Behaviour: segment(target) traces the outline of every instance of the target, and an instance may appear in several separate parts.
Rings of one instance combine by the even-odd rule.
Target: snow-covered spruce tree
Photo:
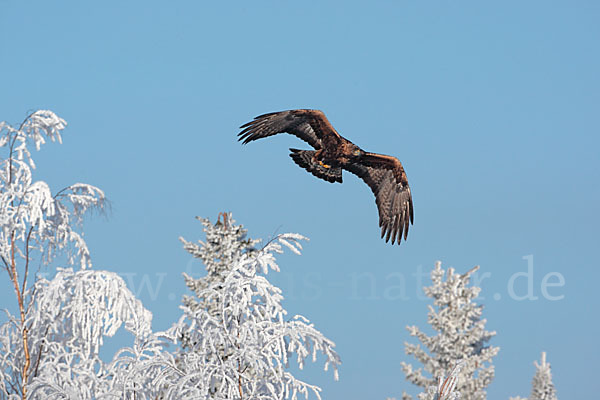
[[[202,218],[207,241],[196,244],[182,240],[187,251],[204,261],[208,274],[199,280],[186,275],[186,283],[195,294],[195,298],[185,297],[182,307],[184,314],[175,330],[183,345],[177,357],[178,366],[188,377],[186,395],[216,399],[296,399],[299,395],[308,398],[311,392],[320,398],[320,388],[300,380],[287,370],[289,359],[294,357],[301,369],[308,356],[315,362],[319,351],[325,356],[325,371],[330,365],[334,370],[334,378],[337,379],[337,366],[341,363],[332,341],[323,336],[305,317],[297,316],[287,319],[287,313],[281,304],[283,297],[280,289],[272,285],[265,276],[270,269],[279,271],[273,254],[282,252],[282,244],[299,255],[301,247],[299,240],[306,239],[299,234],[281,234],[261,248],[255,248],[259,241],[246,238],[246,232],[241,225],[236,225],[230,214],[222,214],[223,220],[213,224]]]
[[[77,262],[83,270],[90,265],[89,251],[81,235],[75,228],[89,209],[101,209],[105,202],[103,191],[93,186],[79,183],[68,186],[53,194],[44,181],[34,181],[32,173],[35,166],[29,147],[32,143],[38,151],[47,139],[61,142],[61,132],[67,123],[51,111],[40,110],[31,114],[16,128],[5,122],[0,122],[0,148],[6,149],[6,155],[0,159],[0,262],[14,289],[18,314],[17,318],[9,314],[8,318],[19,336],[19,345],[1,352],[0,367],[2,378],[0,385],[0,394],[6,398],[11,394],[25,398],[27,383],[37,367],[34,362],[40,343],[34,343],[30,313],[34,292],[30,290],[31,280],[31,268],[32,264],[48,263],[60,252],[64,252],[71,263]]]
[[[182,301],[184,306],[193,311],[201,309],[207,310],[213,317],[218,317],[222,306],[211,299],[204,297],[208,288],[212,286],[219,290],[219,284],[223,282],[234,266],[243,255],[255,251],[255,246],[261,241],[247,238],[247,230],[241,225],[232,224],[231,216],[227,213],[220,213],[214,226],[207,218],[196,217],[204,226],[206,240],[199,245],[188,241],[180,237],[185,249],[194,257],[200,259],[206,268],[207,274],[198,280],[183,272],[184,279],[187,287],[194,292],[194,296],[184,295]],[[183,331],[180,339],[183,347],[188,347],[187,333]]]
[[[412,383],[425,389],[436,385],[436,379],[449,375],[456,362],[460,362],[461,370],[457,377],[456,390],[464,400],[482,400],[486,398],[485,388],[490,384],[494,376],[494,367],[491,360],[498,352],[500,348],[486,345],[486,343],[496,334],[485,330],[486,319],[481,319],[482,307],[474,302],[481,289],[477,287],[468,287],[470,276],[478,267],[472,269],[463,275],[457,274],[451,267],[445,272],[441,267],[441,262],[437,262],[431,274],[432,286],[424,287],[424,293],[434,301],[433,306],[429,306],[428,321],[436,334],[431,337],[413,325],[407,327],[411,335],[417,337],[425,349],[419,344],[404,343],[406,353],[415,357],[424,367],[415,370],[412,365],[403,362],[402,367],[407,379]],[[423,375],[422,368],[432,376],[430,378]],[[402,399],[410,399],[410,395],[404,394]]]
[[[542,351],[541,359],[541,363],[533,362],[536,368],[536,372],[532,381],[532,390],[528,400],[557,400],[556,391],[552,379],[551,368],[550,364],[546,360],[546,353]],[[527,398],[515,397],[510,400],[527,400]]]
[[[532,382],[532,391],[529,400],[557,400],[556,390],[552,381],[551,366],[546,360],[546,353],[542,351],[541,359],[541,363],[533,362],[536,368],[536,372]]]

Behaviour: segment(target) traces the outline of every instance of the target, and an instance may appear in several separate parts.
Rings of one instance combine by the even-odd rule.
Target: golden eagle
[[[294,162],[314,175],[329,182],[342,182],[342,168],[360,177],[371,189],[375,196],[379,214],[379,225],[381,229],[381,237],[385,237],[386,243],[391,238],[392,244],[400,242],[403,234],[407,238],[409,223],[413,223],[413,207],[411,193],[405,172],[399,160],[394,157],[372,153],[364,151],[348,140],[339,135],[322,112],[318,110],[298,109],[260,115],[252,121],[241,126],[242,131],[238,135],[243,144],[280,133],[290,133],[309,143],[315,150],[305,150],[291,149],[290,155]]]

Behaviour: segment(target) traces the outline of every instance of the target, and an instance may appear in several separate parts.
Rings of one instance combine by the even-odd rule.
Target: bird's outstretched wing
[[[344,168],[360,177],[371,189],[375,196],[379,214],[379,225],[381,229],[381,237],[385,237],[386,243],[391,237],[391,243],[400,243],[402,236],[406,240],[410,223],[413,223],[413,204],[410,190],[405,172],[399,160],[394,157],[370,153],[366,153],[358,162],[349,164]]]
[[[241,126],[242,131],[238,134],[239,140],[246,144],[251,141],[281,133],[290,133],[309,143],[314,148],[318,150],[322,148],[322,140],[326,137],[332,137],[339,138],[339,136],[322,112],[318,110],[298,109],[264,114],[257,117],[252,121]]]

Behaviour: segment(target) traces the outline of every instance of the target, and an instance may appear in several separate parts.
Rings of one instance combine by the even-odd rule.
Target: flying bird
[[[342,182],[342,170],[346,170],[360,177],[371,189],[375,196],[379,214],[379,225],[381,229],[381,236],[387,243],[391,238],[391,243],[400,243],[402,237],[407,238],[409,223],[413,223],[413,206],[411,193],[403,166],[396,157],[367,152],[338,134],[321,110],[298,109],[264,114],[257,117],[252,121],[241,126],[242,131],[238,135],[243,144],[280,133],[288,133],[296,136],[311,145],[315,150],[290,149],[290,156],[294,162],[318,178],[331,182]]]

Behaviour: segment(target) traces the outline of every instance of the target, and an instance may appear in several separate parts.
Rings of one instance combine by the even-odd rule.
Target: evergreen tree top
[[[451,375],[454,368],[460,362],[460,372],[455,372],[456,384],[456,391],[460,393],[462,399],[477,400],[484,400],[486,396],[485,388],[490,384],[494,376],[494,367],[491,360],[498,352],[500,348],[487,345],[488,341],[494,336],[495,332],[485,330],[486,320],[481,318],[483,307],[474,302],[480,291],[479,287],[469,285],[471,275],[479,269],[478,265],[463,274],[457,274],[453,268],[443,269],[438,261],[431,273],[432,286],[424,287],[425,294],[433,300],[433,306],[429,305],[428,322],[436,333],[432,335],[428,335],[415,326],[407,326],[411,336],[416,336],[422,344],[405,343],[405,352],[415,357],[424,367],[415,370],[411,364],[402,363],[403,370],[410,382],[427,390],[431,387],[435,387],[438,379]],[[425,376],[422,369],[429,373],[430,377]]]

